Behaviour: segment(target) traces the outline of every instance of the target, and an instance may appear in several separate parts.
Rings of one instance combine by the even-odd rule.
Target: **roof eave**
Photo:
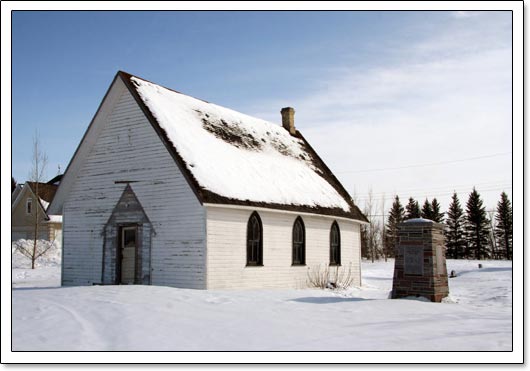
[[[58,186],[56,193],[56,196],[59,192],[64,193],[62,189],[65,189],[65,183],[64,181],[69,174],[69,171],[72,166],[74,161],[78,155],[80,151],[81,147],[88,135],[88,134],[93,126],[95,121],[102,109],[104,103],[109,95],[111,90],[120,74],[120,70],[114,77],[111,83],[106,92],[89,124],[80,141],[63,174],[61,181]],[[62,213],[62,204],[60,204],[60,207],[56,207],[56,200],[60,198],[55,197],[50,203],[47,210],[55,211],[56,214]]]
[[[175,148],[169,139],[165,131],[161,127],[156,119],[141,98],[138,92],[131,81],[131,76],[143,80],[145,80],[125,72],[119,70],[118,75],[122,80],[129,91],[139,106],[153,128],[170,154],[200,203],[203,204],[204,200],[204,196],[202,192],[202,189],[195,178],[187,168],[184,161]]]
[[[262,208],[294,212],[300,212],[310,214],[345,218],[357,221],[363,223],[367,223],[367,220],[365,220],[360,217],[354,212],[349,212],[337,207],[338,208],[331,208],[325,207],[288,204],[271,203],[246,200],[241,200],[224,197],[209,191],[204,190],[203,192],[205,196],[204,203],[209,204],[233,206],[238,206]]]
[[[369,221],[365,215],[361,211],[353,201],[353,200],[345,188],[338,179],[321,158],[301,133],[297,129],[296,133],[299,137],[304,143],[307,147],[311,154],[319,163],[320,166],[322,166],[326,173],[326,175],[330,177],[332,181],[330,183],[333,187],[344,199],[350,206],[353,211],[351,212],[357,215],[355,219],[360,220],[366,223],[369,223]]]

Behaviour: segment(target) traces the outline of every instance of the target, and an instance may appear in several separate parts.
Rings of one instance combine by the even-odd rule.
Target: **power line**
[[[435,187],[430,187],[428,191],[429,193],[440,192],[446,192],[460,190],[464,192],[469,189],[482,187],[486,188],[497,187],[511,187],[512,183],[508,181],[497,180],[497,181],[482,182],[480,183],[452,185],[446,185]],[[372,192],[373,198],[389,195],[396,195],[407,193],[413,193],[419,191],[425,191],[425,187],[420,188],[405,188],[398,190],[388,191],[384,191]],[[354,194],[359,194],[356,190],[351,193]],[[363,196],[360,198],[367,198],[367,196]]]
[[[501,156],[510,155],[513,153],[511,151],[509,152],[498,153],[487,155],[458,159],[453,160],[436,162],[420,164],[415,164],[396,167],[383,168],[379,168],[360,170],[339,171],[335,172],[336,174],[355,173],[363,173],[374,172],[403,169],[423,167],[435,166],[453,163],[456,163],[470,161]]]
[[[369,218],[372,217],[385,217],[389,214],[364,214],[365,216]],[[493,209],[489,209],[484,211],[487,211],[485,212],[491,213],[491,212],[495,213],[498,211]]]
[[[454,191],[451,191],[447,193],[430,193],[430,190],[429,193],[422,193],[414,195],[418,198],[421,197],[436,197],[443,196],[452,195]],[[388,200],[393,199],[397,193],[394,193],[387,196],[385,195],[377,196],[373,196],[371,200],[376,201],[381,199]],[[483,189],[479,189],[480,193],[485,193],[502,190],[504,190],[508,187],[498,187],[500,188]],[[369,197],[356,198],[356,202],[369,200]],[[467,191],[462,190],[461,191],[457,191],[457,193],[463,193]],[[472,191],[467,190],[470,192]]]

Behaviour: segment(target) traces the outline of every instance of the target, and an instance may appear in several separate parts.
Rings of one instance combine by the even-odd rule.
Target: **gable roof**
[[[21,201],[26,190],[34,197],[38,199],[38,203],[42,210],[44,214],[46,220],[50,220],[50,215],[48,215],[49,204],[53,201],[55,194],[57,190],[58,186],[44,183],[38,183],[38,191],[39,197],[36,196],[37,183],[28,181],[22,185],[19,192],[14,200],[12,198],[12,213]]]
[[[231,204],[280,209],[344,217],[367,222],[366,218],[360,211],[344,188],[298,130],[293,136],[281,126],[194,98],[120,71],[118,75],[131,93],[171,154],[201,203]]]
[[[11,200],[12,206],[20,193],[24,185],[25,184],[17,184],[16,188],[15,189],[12,193],[12,194]]]

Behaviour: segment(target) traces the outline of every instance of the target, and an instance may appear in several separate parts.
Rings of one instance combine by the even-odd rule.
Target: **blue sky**
[[[140,12],[49,12],[14,12],[12,19],[12,174],[18,181],[25,180],[30,169],[30,144],[36,128],[49,157],[48,176],[55,176],[58,164],[64,170],[116,72],[122,70],[196,97],[274,122],[280,122],[280,109],[285,106],[295,106],[297,125],[351,193],[363,204],[370,188],[378,201],[397,193],[403,198],[414,196],[421,200],[435,196],[444,203],[453,189],[458,190],[462,204],[474,184],[490,206],[494,206],[501,191],[511,191],[511,12]]]

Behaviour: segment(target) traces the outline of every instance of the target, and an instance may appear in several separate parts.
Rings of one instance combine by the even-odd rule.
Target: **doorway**
[[[127,185],[115,207],[104,228],[101,280],[102,284],[138,284],[151,285],[151,236],[156,234],[138,199],[129,184]]]
[[[126,226],[120,227],[120,273],[119,271],[120,284],[134,284],[136,276],[137,244],[137,225],[132,226]]]

